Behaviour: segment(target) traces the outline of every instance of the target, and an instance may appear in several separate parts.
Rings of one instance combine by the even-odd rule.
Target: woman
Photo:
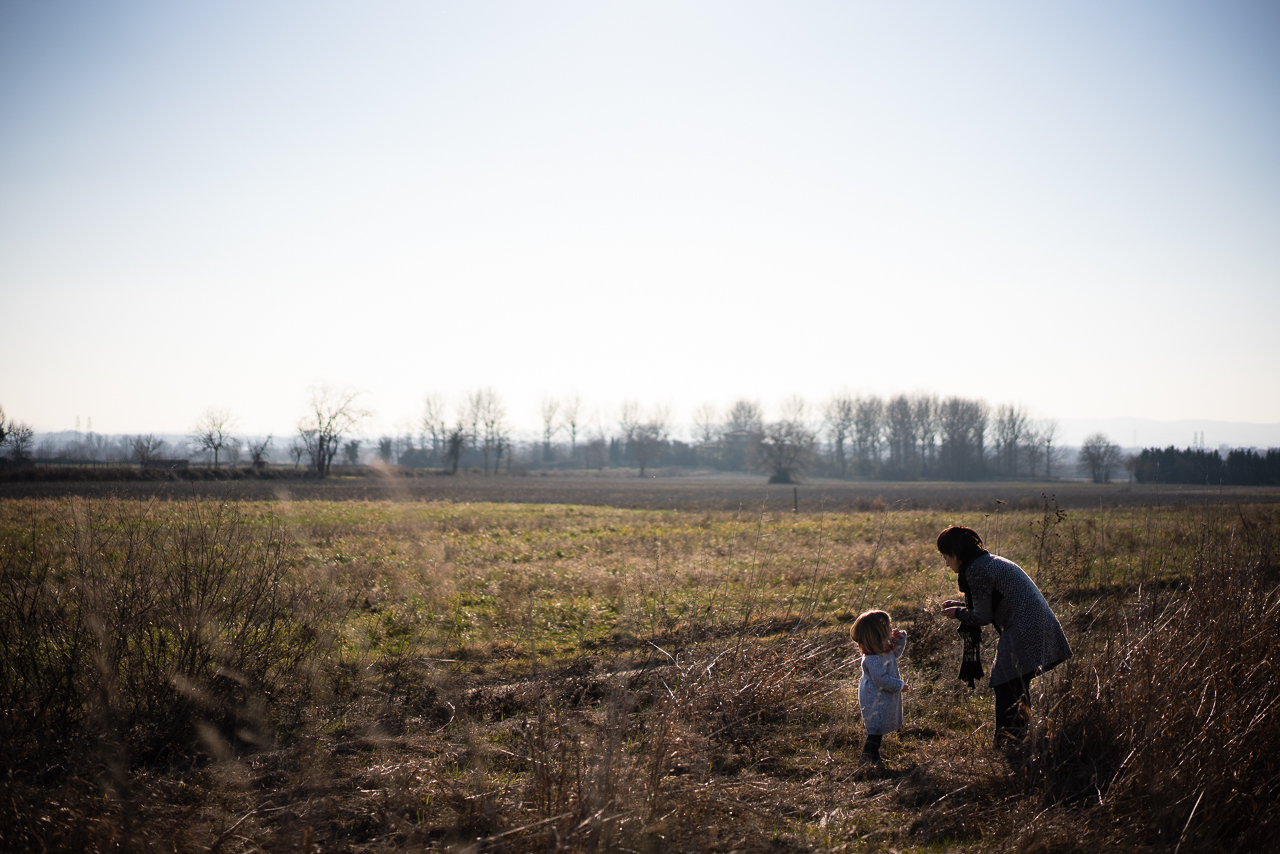
[[[1036,585],[1017,564],[984,550],[982,538],[969,527],[952,526],[942,530],[937,539],[937,547],[948,567],[958,573],[958,584],[965,597],[963,601],[949,600],[943,603],[942,613],[960,620],[960,633],[965,637],[965,654],[959,677],[972,685],[975,678],[983,676],[980,648],[982,626],[991,622],[1000,635],[990,681],[995,694],[996,746],[1024,735],[1030,706],[1030,681],[1073,655],[1061,625]]]

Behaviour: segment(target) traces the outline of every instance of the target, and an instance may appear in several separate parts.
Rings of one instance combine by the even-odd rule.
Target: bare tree
[[[581,408],[581,394],[575,393],[563,400],[561,408],[562,412],[561,418],[562,424],[569,430],[571,453],[576,455],[576,441],[580,426]]]
[[[417,446],[410,426],[402,426],[400,434],[393,438],[391,461],[398,463],[408,453],[412,452],[420,446],[424,454],[435,454],[432,446],[428,444],[428,438],[425,430],[419,434]]]
[[[1052,479],[1052,473],[1054,465],[1061,462],[1063,458],[1064,450],[1056,444],[1059,437],[1059,424],[1056,419],[1048,419],[1042,422],[1039,430],[1041,439],[1044,445],[1045,455],[1045,473],[1046,479]]]
[[[846,392],[841,392],[830,399],[824,410],[824,420],[839,473],[843,477],[847,472],[846,444],[853,436],[856,408],[854,399]]]
[[[602,471],[608,459],[608,450],[607,443],[603,437],[592,434],[586,446],[585,461],[587,466]]]
[[[879,462],[881,444],[884,427],[884,405],[880,397],[874,396],[860,397],[855,401],[855,441],[859,459],[864,465]]]
[[[6,418],[3,406],[0,406],[0,447],[3,447],[8,442],[8,438],[11,428],[11,424]]]
[[[913,419],[915,423],[919,445],[919,456],[922,468],[933,465],[937,459],[937,443],[940,426],[939,419],[940,404],[936,396],[924,393],[913,396],[912,401]]]
[[[507,459],[507,469],[509,474],[512,459],[513,443],[510,436],[504,427],[498,431],[495,443],[495,464],[494,469],[495,473],[500,470],[502,459],[505,453]]]
[[[1086,437],[1079,453],[1079,471],[1090,475],[1094,483],[1109,483],[1113,471],[1122,463],[1121,450],[1118,445],[1113,444],[1105,434],[1099,432]]]
[[[27,458],[34,439],[34,431],[30,424],[23,422],[11,422],[6,426],[4,443],[9,446],[11,459],[17,462]]]
[[[420,423],[425,445],[425,438],[430,437],[432,453],[438,455],[443,453],[448,432],[445,400],[441,394],[430,394],[425,397],[423,413]]]
[[[1022,452],[1027,462],[1030,477],[1034,480],[1044,454],[1041,422],[1033,421],[1028,426],[1023,436],[1023,443]]]
[[[659,406],[654,408],[648,418],[636,424],[631,433],[630,444],[639,465],[639,476],[643,477],[648,465],[660,457],[665,447],[669,434],[669,411],[664,407]]]
[[[132,458],[144,466],[153,460],[159,458],[165,442],[152,434],[135,436],[128,441]]]
[[[327,477],[334,458],[339,451],[344,436],[357,428],[368,416],[368,412],[358,406],[357,400],[360,393],[352,390],[338,391],[326,387],[312,388],[308,414],[299,422],[299,432],[318,477]]]
[[[394,440],[388,436],[379,437],[377,455],[379,460],[385,465],[389,465],[393,461],[394,449]]]
[[[757,434],[763,431],[763,413],[759,403],[744,399],[740,399],[732,405],[727,415],[725,428],[727,432]]]
[[[944,475],[959,480],[976,478],[982,474],[985,450],[985,435],[988,419],[988,410],[985,402],[957,397],[952,397],[942,402],[940,409],[941,444],[940,462]]]
[[[609,441],[598,409],[594,409],[585,431],[587,439],[584,455],[584,461],[587,467],[602,471],[609,461]]]
[[[228,438],[225,447],[226,458],[229,466],[236,467],[239,463],[242,447],[242,442],[240,438],[233,436]]]
[[[458,424],[447,434],[444,450],[444,459],[450,464],[450,474],[456,474],[462,454],[466,446],[466,431],[462,424]]]
[[[620,407],[618,421],[624,445],[631,446],[637,430],[641,422],[640,404],[632,399],[624,402]]]
[[[710,443],[714,440],[714,436],[718,425],[718,410],[714,403],[704,402],[695,410],[693,418],[697,433],[698,442]]]
[[[305,447],[306,456],[309,460],[311,467],[319,477],[327,476],[332,460],[337,454],[339,448],[336,442],[332,443],[316,429],[310,428],[304,428],[299,426],[299,438]]]
[[[1140,463],[1140,455],[1136,454],[1129,454],[1124,457],[1122,464],[1125,471],[1129,474],[1130,480],[1135,479]]]
[[[635,436],[637,426],[640,426],[640,403],[635,401],[623,401],[622,406],[618,407],[618,430],[622,431],[622,442],[630,442],[631,438]]]
[[[468,431],[468,446],[475,448],[479,448],[481,444],[480,435],[480,426],[482,419],[482,411],[485,405],[486,391],[481,388],[466,395],[460,407],[460,421]]]
[[[759,403],[746,399],[739,399],[733,404],[725,415],[719,451],[719,464],[729,470],[749,470],[753,465],[756,444],[763,431],[763,413]]]
[[[213,453],[214,468],[219,467],[219,455],[226,448],[232,437],[231,430],[235,420],[225,409],[210,408],[198,419],[189,440],[196,448]]]
[[[889,464],[899,473],[905,473],[912,467],[915,457],[917,425],[915,419],[915,410],[911,401],[904,393],[890,400],[885,410],[885,434],[889,451]]]
[[[248,447],[251,463],[254,468],[261,468],[266,465],[268,450],[272,443],[272,436],[270,434],[264,439],[249,442]]]
[[[755,445],[756,465],[759,469],[770,472],[769,483],[794,483],[804,472],[811,462],[817,434],[805,423],[805,404],[802,398],[792,397],[784,404],[781,418],[766,425]]]
[[[501,444],[506,432],[506,412],[496,392],[491,388],[478,391],[474,399],[476,404],[476,415],[483,430],[480,447],[484,460],[484,471],[488,474],[488,461],[491,453],[500,452]]]
[[[559,428],[557,421],[557,415],[560,409],[560,403],[550,396],[544,396],[541,405],[541,414],[543,426],[543,463],[552,462],[552,441],[555,433]]]
[[[302,458],[308,455],[308,445],[305,438],[301,435],[293,439],[288,449],[288,452],[293,462],[295,470],[299,465]]]
[[[996,444],[996,453],[1001,468],[1007,476],[1017,476],[1019,455],[1024,443],[1029,420],[1023,407],[1011,404],[1003,404],[997,407],[994,424]]]

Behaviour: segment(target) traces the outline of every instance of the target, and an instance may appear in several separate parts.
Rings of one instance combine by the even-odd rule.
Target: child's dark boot
[[[868,734],[861,756],[861,761],[865,763],[869,763],[878,765],[882,764],[880,750],[882,739],[882,735],[872,735]]]

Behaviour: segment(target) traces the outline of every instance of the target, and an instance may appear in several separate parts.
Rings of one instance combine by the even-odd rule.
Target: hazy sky
[[[535,425],[542,396],[577,392],[608,421],[621,400],[666,406],[682,421],[701,403],[757,398],[769,409],[791,394],[934,392],[1025,404],[1035,415],[1280,422],[1280,11],[1276,2],[828,3],[45,2],[6,0],[0,21],[0,406],[41,430],[67,429],[90,417],[97,432],[185,432],[209,406],[230,409],[246,432],[290,432],[315,384],[363,388],[374,434],[417,418],[424,395],[493,386],[518,424]]]

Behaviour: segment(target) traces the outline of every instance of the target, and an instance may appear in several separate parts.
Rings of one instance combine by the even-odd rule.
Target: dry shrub
[[[943,615],[941,608],[943,599],[927,598],[922,605],[904,614],[897,614],[898,621],[907,625],[909,634],[909,653],[911,661],[919,668],[940,671],[946,662],[953,658],[959,642],[956,620]]]
[[[1150,844],[1179,846],[1184,851],[1210,850],[1228,841],[1243,850],[1262,850],[1280,831],[1280,814],[1273,808],[1280,796],[1280,674],[1276,667],[1276,638],[1280,636],[1280,592],[1276,562],[1277,521],[1272,513],[1234,519],[1213,515],[1183,534],[1197,538],[1184,575],[1186,586],[1142,586],[1127,604],[1094,627],[1096,636],[1083,640],[1083,653],[1063,667],[1050,698],[1052,706],[1029,761],[1040,766],[1043,791],[1050,800],[1089,805]]]
[[[460,834],[488,833],[480,842],[487,851],[705,850],[724,844],[725,819],[739,841],[729,847],[750,848],[764,837],[755,823],[764,812],[743,800],[731,781],[743,767],[772,768],[797,746],[788,744],[800,723],[824,722],[833,685],[829,674],[846,664],[833,640],[795,637],[768,641],[742,639],[726,646],[703,646],[657,655],[651,667],[613,677],[614,689],[598,705],[583,695],[575,705],[554,700],[516,726],[517,741],[504,767],[526,772],[519,809],[505,811],[505,821],[486,824],[459,810],[456,828]]]
[[[0,790],[0,850],[171,850],[192,848],[207,828],[164,820],[196,801],[169,776],[177,766],[200,767],[205,760],[234,789],[244,784],[237,754],[273,743],[280,732],[296,729],[311,702],[315,665],[341,612],[319,585],[293,574],[290,542],[274,520],[244,516],[235,505],[211,502],[131,502],[109,499],[69,504],[32,504],[29,525],[0,534],[0,732],[6,746]]]
[[[486,851],[584,851],[617,850],[620,841],[640,834],[644,802],[641,765],[629,744],[635,725],[635,697],[619,689],[594,713],[550,702],[540,713],[512,723],[510,749],[490,746],[477,736],[466,760],[467,773],[455,780],[437,779],[435,784],[443,790],[442,804],[448,811],[439,827],[445,836]]]
[[[262,744],[273,739],[276,726],[291,723],[310,699],[313,658],[323,646],[332,612],[317,587],[290,574],[287,541],[274,521],[247,519],[231,505],[199,502],[141,504],[110,500],[74,504],[70,513],[33,521],[23,534],[5,534],[0,551],[0,728],[6,748],[3,763],[11,782],[49,768],[62,769],[41,777],[52,785],[72,767],[91,777],[98,774],[110,790],[127,790],[131,771],[137,764],[201,753],[221,755],[238,743]],[[23,805],[7,797],[0,821],[20,823]]]
[[[794,638],[782,644],[754,643],[740,645],[733,651],[686,669],[690,676],[684,685],[689,698],[688,716],[706,723],[708,739],[737,748],[748,747],[763,736],[770,725],[780,726],[812,715],[829,691],[824,672],[832,667],[831,659],[836,648],[831,637],[818,640]]]

